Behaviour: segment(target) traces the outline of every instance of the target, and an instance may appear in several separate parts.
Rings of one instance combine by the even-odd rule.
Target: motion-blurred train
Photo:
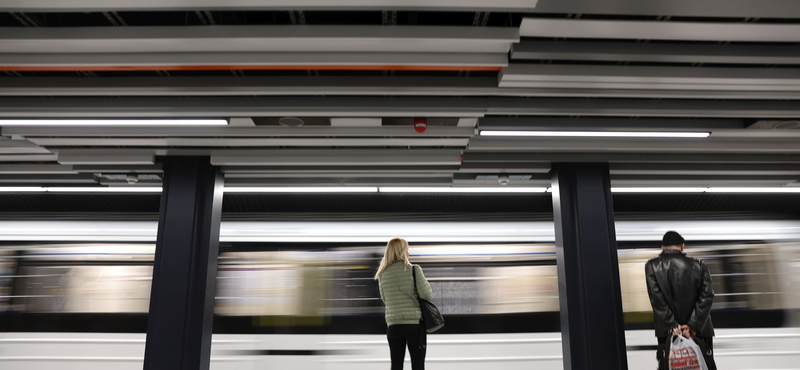
[[[491,222],[276,222],[242,221],[223,222],[218,266],[212,359],[212,369],[361,369],[388,368],[389,362],[382,305],[373,276],[388,238],[397,235],[410,239],[412,262],[422,265],[434,291],[434,300],[445,315],[446,325],[441,331],[429,336],[428,365],[430,369],[482,369],[501,365],[508,369],[562,369],[555,250],[552,221]],[[0,369],[141,369],[154,253],[155,222],[141,221],[0,221]],[[798,369],[800,358],[800,222],[788,220],[739,219],[733,220],[633,220],[616,222],[629,369],[655,368],[655,344],[650,307],[644,280],[644,262],[660,253],[659,238],[666,230],[677,230],[687,238],[687,253],[705,261],[711,269],[716,296],[712,316],[717,331],[716,356],[721,369]]]

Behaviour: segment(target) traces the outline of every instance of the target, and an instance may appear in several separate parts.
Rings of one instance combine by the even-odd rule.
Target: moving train
[[[342,369],[388,367],[382,305],[373,276],[383,251],[383,244],[391,236],[402,235],[411,241],[411,261],[421,265],[434,291],[434,301],[446,317],[446,327],[429,337],[428,365],[429,369],[482,368],[499,364],[510,369],[562,369],[554,236],[552,222],[531,220],[496,222],[400,222],[396,221],[290,222],[239,221],[222,222],[218,265],[212,360],[213,369],[297,368]],[[0,366],[4,369],[46,369],[141,368],[154,253],[155,224],[147,221],[0,221],[0,338]],[[711,315],[719,334],[715,344],[720,369],[796,369],[800,359],[800,221],[753,219],[724,220],[623,220],[616,223],[623,306],[630,369],[655,368],[655,344],[650,307],[644,280],[644,261],[657,255],[660,237],[666,230],[677,230],[686,236],[688,254],[704,260],[711,269],[716,297]]]

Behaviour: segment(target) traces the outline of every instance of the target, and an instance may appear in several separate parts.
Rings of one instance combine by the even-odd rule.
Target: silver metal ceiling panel
[[[58,159],[56,154],[24,154],[8,155],[4,155],[0,154],[0,162],[54,162]]]
[[[449,165],[457,165],[461,163],[461,150],[449,150],[413,149],[409,150],[393,149],[364,150],[348,149],[333,150],[317,149],[286,149],[284,150],[239,150],[217,151],[212,152],[211,163],[215,165],[228,166],[318,166],[322,165],[343,166],[370,166],[381,165],[385,166],[430,165],[434,166]]]
[[[800,18],[800,3],[794,1],[774,0],[705,0],[701,1],[691,0],[608,0],[604,1],[590,0],[540,0],[533,12],[544,13],[585,14],[603,14],[632,15],[706,17],[732,17],[747,18],[756,17],[779,18]]]
[[[537,152],[535,149],[527,152],[489,152],[467,151],[463,154],[464,164],[474,163],[478,164],[489,163],[506,163],[569,162],[599,162],[622,163],[731,163],[748,164],[752,163],[759,164],[800,164],[800,155],[794,154],[766,154],[706,153],[635,153],[587,152],[557,153],[549,153]]]
[[[719,163],[683,164],[665,163],[659,164],[649,163],[645,164],[639,163],[611,163],[609,172],[613,175],[685,175],[690,174],[707,176],[722,175],[751,175],[755,176],[768,175],[800,175],[800,166],[793,164],[731,164]]]
[[[204,52],[231,53],[240,52],[295,52],[332,53],[365,52],[372,53],[387,52],[476,53],[505,53],[509,51],[511,43],[519,41],[519,30],[514,28],[434,26],[250,26],[193,26],[177,27],[167,26],[115,27],[101,28],[97,27],[35,28],[14,27],[0,28],[0,52],[7,53],[177,53]]]
[[[501,72],[500,87],[547,87],[600,88],[668,89],[733,90],[764,90],[783,91],[800,89],[800,71],[786,68],[779,69],[749,68],[675,67],[580,65],[512,64]]]
[[[0,133],[5,136],[13,136],[34,137],[38,136],[53,137],[168,137],[172,138],[201,137],[251,138],[260,137],[324,137],[328,138],[345,137],[351,138],[362,137],[423,138],[467,138],[475,135],[474,128],[439,126],[429,126],[424,133],[418,133],[409,126],[391,126],[358,128],[346,127],[313,126],[299,127],[266,126],[240,127],[225,126],[217,127],[77,127],[55,126],[11,126],[2,128]]]
[[[165,52],[69,53],[60,54],[46,53],[0,53],[0,65],[20,67],[39,67],[106,66],[110,65],[118,67],[171,66],[262,66],[326,66],[436,66],[467,67],[476,66],[499,67],[508,65],[508,57],[506,52],[500,51],[494,53],[488,52],[484,53],[454,52],[450,53],[398,52],[374,53],[359,52],[345,53],[329,52],[325,53],[309,52],[282,53],[234,52],[194,52],[172,53]]]
[[[378,177],[366,178],[334,177],[328,178],[324,177],[318,178],[302,178],[302,186],[384,186],[388,185],[395,186],[444,186],[452,184],[452,179],[449,175],[444,177],[430,177],[388,178]],[[225,178],[225,187],[262,186],[297,186],[299,181],[294,177],[281,178]]]
[[[70,12],[115,11],[156,11],[201,10],[223,10],[227,11],[242,10],[407,10],[430,11],[515,11],[526,12],[532,10],[537,5],[537,0],[498,0],[489,2],[482,0],[340,0],[334,2],[323,0],[273,0],[269,1],[257,0],[194,0],[189,2],[182,0],[139,0],[135,1],[117,0],[58,0],[3,0],[0,4],[0,11],[11,12]]]
[[[563,115],[608,116],[665,117],[674,117],[761,118],[795,118],[800,116],[800,102],[793,101],[709,100],[660,100],[638,99],[536,99],[490,98],[486,114],[501,115]]]
[[[676,139],[664,138],[563,138],[527,138],[523,139],[492,137],[477,137],[470,140],[469,151],[525,151],[548,152],[612,152],[659,153],[785,153],[800,153],[800,146],[796,138],[783,139],[777,138],[716,138],[712,136],[707,138]]]
[[[608,20],[587,20],[543,18],[523,18],[520,28],[520,35],[527,37],[544,37],[567,38],[596,39],[641,39],[664,40],[708,41],[767,42],[800,42],[800,24],[746,23],[741,22],[719,23],[656,21]]]
[[[127,152],[123,150],[91,150],[71,149],[69,150],[60,150],[58,154],[58,162],[67,165],[150,165],[155,163],[155,154],[142,151],[131,152]]]
[[[712,44],[662,43],[633,43],[594,41],[565,42],[534,40],[524,40],[512,46],[511,60],[539,60],[619,61],[636,62],[679,63],[760,64],[800,64],[800,50],[793,44]]]
[[[9,97],[0,99],[0,117],[38,117],[42,118],[91,117],[235,117],[248,116],[355,117],[482,117],[487,109],[485,100],[477,98],[443,98],[401,97],[384,98],[374,97],[306,97],[300,98],[278,97],[192,97],[188,98],[172,97],[153,98],[149,97],[103,98],[82,98],[70,97],[56,98]]]
[[[31,142],[43,146],[84,146],[101,147],[118,146],[141,147],[376,147],[383,146],[406,147],[466,147],[469,138],[307,138],[169,138],[83,138],[28,138]]]
[[[800,102],[793,101],[715,100],[586,99],[551,98],[465,97],[307,97],[299,98],[277,97],[249,97],[245,98],[223,97],[162,97],[82,98],[68,97],[54,98],[0,98],[0,117],[31,117],[42,118],[65,117],[203,117],[279,116],[350,117],[481,117],[486,114],[503,115],[567,115],[667,117],[795,118],[800,117]]]
[[[92,174],[19,174],[0,174],[0,183],[5,184],[68,184],[95,184],[96,180]]]
[[[73,170],[72,166],[53,164],[0,164],[0,173],[5,174],[74,174],[78,171]]]
[[[336,174],[340,173],[361,174],[377,173],[394,174],[410,174],[447,173],[451,174],[459,170],[458,165],[452,166],[305,166],[292,168],[290,173],[297,174]],[[288,169],[284,166],[224,166],[221,171],[227,175],[250,175],[280,173],[286,174]]]
[[[52,153],[46,149],[40,147],[28,141],[22,140],[0,140],[0,154],[47,154]]]
[[[167,78],[151,77],[119,78],[109,77],[100,79],[39,77],[35,78],[13,78],[0,79],[0,96],[213,96],[281,96],[316,95],[339,96],[344,95],[375,96],[475,96],[544,97],[578,97],[704,99],[800,99],[800,92],[771,90],[716,90],[702,89],[670,90],[637,89],[627,86],[623,89],[618,88],[518,87],[497,87],[497,77],[405,77],[401,78],[353,76],[344,77],[326,76],[267,77],[251,76],[245,78],[233,77],[173,77]]]

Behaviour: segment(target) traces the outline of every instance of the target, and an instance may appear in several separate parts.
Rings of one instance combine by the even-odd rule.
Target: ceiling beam
[[[414,52],[437,53],[505,53],[509,51],[511,43],[520,41],[517,28],[437,26],[251,26],[234,26],[180,26],[100,27],[36,28],[12,27],[0,28],[0,50],[4,53],[180,53],[206,52],[210,53],[275,52],[349,53],[354,52],[377,53],[381,52],[398,53]]]
[[[3,127],[0,132],[4,136],[36,137],[40,136],[51,137],[123,137],[127,138],[140,137],[151,137],[200,138],[204,137],[249,138],[267,137],[282,138],[295,138],[380,137],[405,138],[466,138],[474,136],[474,128],[439,126],[429,126],[425,132],[419,134],[410,126],[361,127],[357,128],[347,127],[314,126],[294,127],[270,126],[235,127],[231,126],[209,127],[149,127],[145,128],[137,127],[77,127],[55,126],[17,126]]]
[[[800,42],[800,25],[796,24],[753,23],[734,22],[728,23],[716,22],[712,23],[696,22],[650,21],[615,20],[581,20],[562,18],[534,18],[528,17],[523,19],[520,28],[520,35],[526,37],[544,37],[567,38],[596,39],[637,39],[660,40],[757,42]],[[800,5],[796,8],[800,12]]]
[[[177,53],[155,52],[128,53],[124,52],[112,53],[71,53],[57,54],[40,52],[42,53],[0,53],[0,71],[133,71],[230,70],[234,69],[247,70],[402,70],[458,71],[462,70],[485,71],[493,71],[509,64],[506,52],[469,53],[465,52],[441,53],[407,52],[369,53],[360,52],[346,53],[326,53],[304,52],[293,53],[221,52],[193,52]]]
[[[108,77],[93,79],[82,77],[65,77],[10,78],[0,79],[0,96],[252,96],[307,96],[311,95],[344,96],[475,96],[542,97],[579,97],[701,99],[800,99],[800,93],[794,91],[762,90],[673,90],[551,87],[543,88],[525,88],[497,87],[497,77],[435,77],[331,76],[308,76],[274,77],[250,76],[246,78],[213,76],[203,77],[172,77],[166,78],[141,76],[137,77]]]
[[[636,89],[701,90],[746,90],[777,91],[800,91],[800,71],[792,69],[689,67],[618,66],[598,65],[556,65],[534,64],[512,64],[501,71],[499,87],[557,87],[580,88]]]
[[[800,118],[800,105],[795,101],[717,100],[587,99],[547,98],[471,97],[259,97],[236,98],[232,97],[125,97],[117,98],[97,97],[87,98],[65,97],[56,98],[24,97],[15,98],[3,97],[0,101],[0,117],[60,118],[73,117],[89,118],[102,117],[211,117],[274,116],[337,117],[481,117],[487,114],[498,115],[568,115],[601,116],[678,117],[759,118]]]
[[[113,0],[98,1],[94,0],[7,0],[0,3],[0,11],[9,12],[88,12],[111,11],[157,11],[216,10],[233,11],[273,10],[335,10],[339,11],[370,10],[442,11],[513,11],[526,12],[532,10],[537,5],[537,0],[500,0],[488,2],[481,0],[433,0],[419,1],[397,0],[341,0],[334,2],[322,0],[273,0],[269,1],[255,0],[194,0],[190,2],[178,0],[139,0],[135,1]]]
[[[217,151],[212,152],[211,163],[215,165],[230,166],[316,166],[324,165],[345,166],[377,165],[390,166],[425,165],[457,165],[461,163],[461,150],[440,149],[442,150],[422,149],[411,150],[393,149],[372,150],[340,149],[329,150],[325,149],[286,149],[284,150],[239,150]]]
[[[774,0],[672,0],[668,1],[658,0],[624,0],[606,1],[584,0],[540,0],[532,12],[543,13],[582,14],[588,15],[592,14],[670,16],[703,17],[732,17],[747,18],[754,17],[777,18],[800,18],[800,4],[794,1]]]
[[[658,154],[650,153],[628,153],[594,152],[548,153],[538,152],[534,147],[526,152],[490,152],[466,151],[463,155],[464,163],[507,163],[594,162],[627,163],[727,163],[748,164],[752,163],[759,164],[800,164],[800,155],[792,154],[760,154],[712,153],[662,153]]]
[[[73,146],[114,147],[120,146],[139,147],[368,147],[383,146],[406,147],[466,147],[469,138],[94,138],[80,137],[78,138],[29,138],[29,141],[41,146]]]
[[[800,64],[800,51],[795,45],[783,44],[710,44],[666,43],[619,42],[597,41],[555,41],[526,39],[512,46],[511,60],[560,60],[650,62],[659,63],[709,63],[732,64]]]

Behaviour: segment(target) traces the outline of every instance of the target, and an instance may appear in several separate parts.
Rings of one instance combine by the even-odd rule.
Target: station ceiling
[[[186,2],[173,0],[148,1],[26,0],[0,2],[0,186],[154,186],[161,183],[160,159],[169,155],[206,155],[225,172],[227,186],[499,186],[500,176],[509,176],[509,186],[549,187],[548,171],[555,162],[609,161],[613,187],[661,186],[796,186],[800,175],[800,5],[779,0],[675,1],[506,0],[492,1],[336,1],[303,0],[267,2],[248,0]],[[9,119],[134,119],[221,118],[230,124],[218,127],[6,126]],[[493,131],[706,132],[706,138],[514,137],[480,135]],[[413,118],[426,118],[429,126],[423,134],[414,131]],[[303,124],[297,128],[282,125],[284,117],[298,117]]]

